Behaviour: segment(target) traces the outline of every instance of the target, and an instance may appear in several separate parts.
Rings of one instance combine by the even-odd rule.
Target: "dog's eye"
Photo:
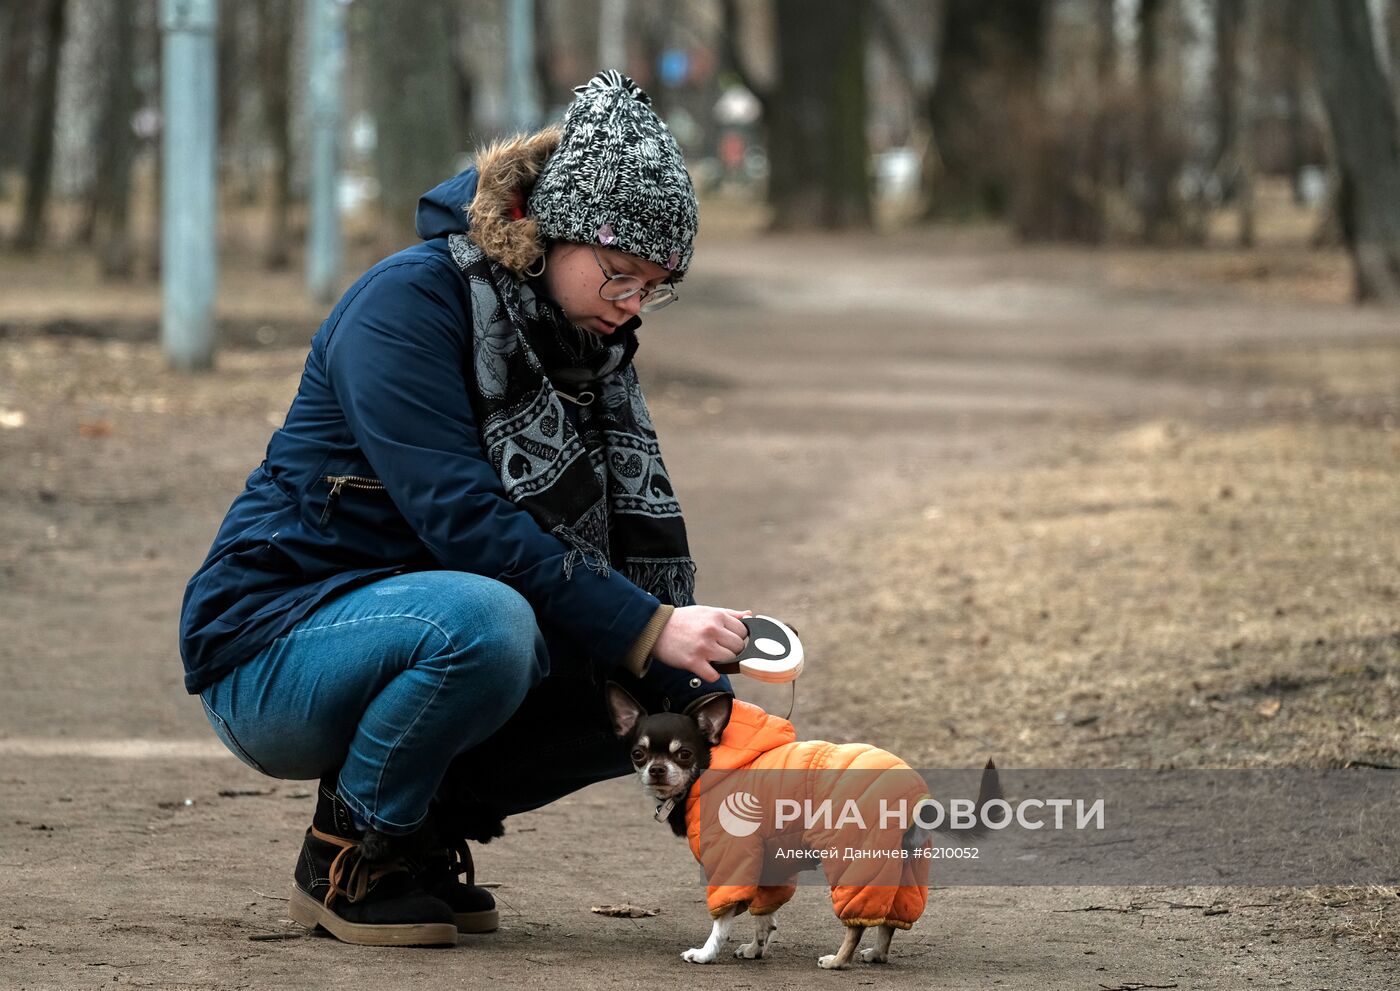
[[[640,748],[634,748],[631,752],[631,760],[635,763],[639,763],[644,759],[646,755],[644,750]]]
[[[693,754],[691,750],[682,748],[676,753],[677,759],[683,762],[688,762],[693,758]]]

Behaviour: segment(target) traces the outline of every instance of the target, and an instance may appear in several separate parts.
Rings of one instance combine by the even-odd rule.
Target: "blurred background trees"
[[[1355,259],[1357,298],[1400,302],[1400,0],[528,0],[532,79],[545,120],[556,116],[576,86],[604,64],[621,66],[647,88],[684,147],[703,195],[775,230],[870,228],[973,222],[1001,224],[1024,240],[1207,247],[1279,243],[1347,248]],[[86,250],[110,279],[154,273],[160,125],[158,0],[0,0],[0,236],[12,251]],[[521,114],[507,82],[511,0],[356,0],[349,4],[341,206],[360,242],[387,251],[411,239],[414,202],[421,192],[468,163],[472,149],[511,130]],[[224,249],[253,252],[272,269],[298,262],[307,221],[306,16],[304,0],[221,3],[219,125]],[[1293,219],[1286,235],[1274,220],[1281,209]]]

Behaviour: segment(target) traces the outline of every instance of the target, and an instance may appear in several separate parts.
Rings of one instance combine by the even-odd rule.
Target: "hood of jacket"
[[[546,251],[536,220],[525,214],[525,205],[541,170],[560,142],[559,128],[550,128],[535,133],[495,142],[479,154],[474,165],[423,194],[418,203],[415,230],[425,240],[471,231],[472,237],[488,257],[520,276]]]

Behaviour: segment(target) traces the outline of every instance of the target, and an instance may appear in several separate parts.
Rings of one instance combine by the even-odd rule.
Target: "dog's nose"
[[[666,776],[666,769],[663,765],[653,764],[648,769],[649,777],[659,780],[663,780]]]

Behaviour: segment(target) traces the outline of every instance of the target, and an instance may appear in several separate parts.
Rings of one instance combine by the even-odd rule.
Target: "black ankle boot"
[[[458,847],[442,847],[406,858],[404,862],[416,882],[429,894],[445,903],[451,908],[457,932],[475,934],[494,932],[499,928],[499,915],[494,898],[488,889],[475,885],[472,857],[463,840]]]
[[[499,915],[494,898],[488,890],[475,884],[474,864],[466,839],[461,837],[449,838],[450,831],[438,810],[432,810],[420,833],[422,840],[419,851],[404,858],[405,865],[424,891],[451,906],[457,932],[475,934],[492,932],[499,928]],[[492,836],[502,836],[503,829],[497,820]]]
[[[294,874],[295,881],[289,907],[292,920],[309,928],[320,927],[346,943],[381,946],[455,946],[457,930],[452,907],[427,893],[405,866],[406,838],[389,836],[372,829],[361,832],[355,828],[349,808],[335,795],[333,782],[322,781],[313,824],[307,831]]]

